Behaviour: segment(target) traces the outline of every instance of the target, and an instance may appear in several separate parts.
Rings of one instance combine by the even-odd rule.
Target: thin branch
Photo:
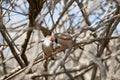
[[[71,0],[66,6],[63,10],[61,14],[57,20],[55,24],[55,25],[52,26],[51,33],[57,26],[57,25],[62,17],[63,17],[64,14],[72,4],[73,4],[74,0]]]
[[[79,8],[81,11],[86,23],[87,23],[88,26],[92,25],[91,24],[88,18],[88,13],[87,15],[85,9],[83,9],[83,5],[80,1],[79,3],[79,0],[76,0],[77,5],[78,3]]]
[[[3,27],[5,27],[2,22],[2,18],[0,14],[0,30],[3,37],[9,46],[11,50],[12,53],[19,64],[23,69],[24,65],[22,61],[18,55],[14,47],[14,46],[10,40],[7,36],[5,32],[2,30],[6,29]]]

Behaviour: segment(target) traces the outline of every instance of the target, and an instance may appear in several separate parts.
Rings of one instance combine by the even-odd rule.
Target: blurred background
[[[0,0],[0,57],[0,79],[3,80],[60,80],[120,80],[120,26],[119,22],[120,22],[120,0]],[[60,33],[69,34],[75,41],[76,45],[71,48],[64,51],[60,52],[55,55],[56,60],[49,60],[47,61],[42,57],[43,53],[41,45],[44,39],[47,35],[51,35],[56,33]]]

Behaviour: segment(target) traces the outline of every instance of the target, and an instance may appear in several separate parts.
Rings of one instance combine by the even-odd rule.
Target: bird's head
[[[55,38],[54,35],[49,35],[51,36],[47,36],[53,43]]]

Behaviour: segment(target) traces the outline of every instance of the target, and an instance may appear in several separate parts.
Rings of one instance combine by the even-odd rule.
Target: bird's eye
[[[58,43],[58,39],[56,38],[55,37],[55,42]]]

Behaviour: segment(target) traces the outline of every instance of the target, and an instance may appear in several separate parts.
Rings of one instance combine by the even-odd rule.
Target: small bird
[[[73,45],[73,41],[71,36],[66,34],[60,33],[55,33],[55,34],[50,36],[51,38],[50,39],[58,44],[62,45],[61,46],[61,47],[60,51],[62,49],[71,48]]]
[[[46,37],[43,42],[42,44],[42,48],[44,53],[43,57],[46,58],[49,56],[51,56],[51,59],[54,60],[54,57],[50,55],[54,55],[53,42],[51,41],[51,37],[50,36],[46,36]]]

